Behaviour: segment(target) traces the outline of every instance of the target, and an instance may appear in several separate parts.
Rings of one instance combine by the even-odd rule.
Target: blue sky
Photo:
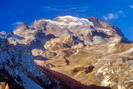
[[[58,16],[71,15],[75,16],[80,17],[86,18],[92,16],[97,17],[102,20],[109,22],[120,28],[121,30],[124,34],[129,40],[133,40],[133,0],[0,0],[0,31],[6,31],[11,32],[16,26],[22,22],[25,22],[32,23],[34,20],[42,18],[51,19]]]

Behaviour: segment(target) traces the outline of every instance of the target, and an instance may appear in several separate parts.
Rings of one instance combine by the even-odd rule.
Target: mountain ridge
[[[8,83],[11,89],[17,89],[18,87],[24,89],[77,89],[77,85],[79,89],[104,89],[108,88],[115,89],[132,89],[133,87],[132,77],[133,71],[132,72],[133,64],[133,46],[132,42],[128,40],[118,28],[109,23],[100,20],[94,17],[86,18],[81,18],[70,16],[60,16],[52,20],[43,19],[37,20],[31,25],[24,23],[18,26],[12,33],[0,32],[0,43],[1,41],[0,48],[1,53],[0,56],[0,69],[1,71],[0,76],[2,76],[0,80],[4,79],[3,80]],[[75,84],[73,87],[68,83],[69,81],[73,84]],[[12,81],[9,80],[11,77]],[[3,70],[7,72],[6,74]],[[65,82],[66,78],[68,80]]]

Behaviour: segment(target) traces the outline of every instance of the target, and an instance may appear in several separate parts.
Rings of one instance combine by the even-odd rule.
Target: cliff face
[[[107,89],[104,87],[108,87],[114,89],[132,89],[133,87],[133,44],[127,40],[118,28],[109,23],[104,22],[94,17],[86,18],[88,19],[69,16],[62,17],[58,17],[52,20],[42,19],[36,21],[31,25],[24,23],[19,26],[11,33],[1,32],[0,35],[0,81],[4,81],[9,84],[10,88],[17,89],[60,89]],[[71,87],[70,83],[73,85]]]

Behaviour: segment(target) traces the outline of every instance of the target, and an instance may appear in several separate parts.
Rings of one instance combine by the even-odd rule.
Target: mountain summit
[[[0,81],[7,83],[10,89],[133,89],[133,44],[127,39],[124,36],[120,29],[116,27],[109,23],[100,20],[94,17],[85,18],[81,18],[70,16],[60,16],[52,20],[44,19],[36,20],[31,26],[27,23],[23,23],[18,26],[12,33],[0,32]]]

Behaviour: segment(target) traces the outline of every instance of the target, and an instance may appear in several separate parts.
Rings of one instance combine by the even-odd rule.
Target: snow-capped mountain
[[[52,20],[44,19],[37,20],[31,25],[24,23],[18,26],[12,33],[0,32],[0,80],[8,83],[10,89],[111,89],[109,88],[116,89],[132,89],[133,81],[132,77],[133,71],[133,44],[125,38],[121,31],[116,27],[109,23],[100,20],[94,17],[86,18],[81,18],[70,16],[60,16]]]

